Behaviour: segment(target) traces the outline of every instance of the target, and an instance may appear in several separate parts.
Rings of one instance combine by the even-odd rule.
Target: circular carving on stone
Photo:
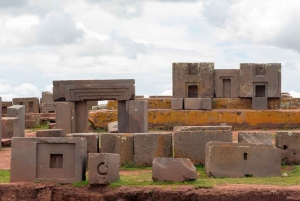
[[[98,174],[101,175],[107,175],[108,167],[104,162],[102,162],[98,165],[97,170]]]

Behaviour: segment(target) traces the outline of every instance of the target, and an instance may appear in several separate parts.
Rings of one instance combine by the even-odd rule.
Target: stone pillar
[[[82,101],[84,102],[75,102],[75,131],[72,133],[84,133],[88,132],[88,105],[87,101]]]
[[[148,133],[148,101],[144,100],[131,100],[126,102],[127,106],[128,118],[128,133]]]
[[[7,117],[17,117],[19,119],[19,123],[17,127],[16,132],[19,138],[20,137],[25,137],[25,106],[23,105],[14,105],[7,108]]]
[[[118,101],[118,133],[127,133],[127,125],[128,115],[126,107],[126,101]]]
[[[56,119],[56,128],[59,129],[63,129],[65,134],[69,134],[70,133],[75,132],[75,103],[73,102],[57,102],[55,103]]]

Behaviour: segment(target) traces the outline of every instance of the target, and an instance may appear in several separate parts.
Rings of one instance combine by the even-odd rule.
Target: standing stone
[[[152,169],[152,177],[153,181],[164,181],[181,182],[189,180],[196,180],[197,178],[197,174],[195,166],[194,166],[190,160],[191,159],[183,158],[156,158],[153,160]]]
[[[50,92],[44,91],[46,92],[42,92],[42,98],[40,100],[40,109],[41,113],[55,113],[55,104],[53,98],[53,94],[54,93]]]
[[[75,131],[72,132],[74,133],[87,133],[88,131],[88,106],[87,101],[82,101],[84,102],[75,102]]]
[[[63,129],[65,134],[67,134],[71,133],[75,131],[75,103],[73,102],[57,102],[55,103],[56,119],[56,128],[59,129]]]
[[[116,181],[120,178],[119,175],[120,159],[120,155],[118,154],[104,153],[90,153],[89,156],[88,160],[89,168],[89,184],[91,185],[100,184],[104,184],[106,185]]]
[[[128,107],[128,133],[148,133],[148,101],[140,100],[129,100],[131,101],[127,101]]]
[[[19,124],[16,129],[17,135],[19,137],[25,137],[25,106],[23,105],[15,105],[8,107],[7,112],[7,117],[16,117],[18,118],[18,122]]]
[[[139,166],[151,166],[153,159],[154,158],[159,157],[168,158],[172,158],[172,133],[142,133],[138,134],[134,134],[134,160],[136,165]]]
[[[121,165],[125,163],[132,163],[133,161],[133,134],[127,133],[119,133],[117,134],[110,133],[106,134],[102,134],[100,135],[101,147],[101,153],[113,153],[120,154],[120,157]]]
[[[19,134],[20,134],[19,129],[19,119],[16,117],[2,117],[2,138],[10,139],[14,137],[20,137]]]
[[[238,142],[240,143],[244,143],[261,144],[272,145],[272,139],[271,132],[247,132],[241,131],[243,132],[238,132]]]
[[[47,129],[43,130],[40,130],[36,131],[36,137],[65,137],[65,134],[63,130],[61,129]]]
[[[300,146],[299,148],[300,142],[300,132],[298,131],[277,131],[275,135],[275,145],[276,147],[281,149],[281,158],[283,162],[284,163],[289,165],[294,164],[300,165]]]
[[[218,142],[209,142],[206,146],[206,155],[205,170],[209,176],[220,177],[249,177],[253,176],[258,177],[266,177],[281,176],[281,169],[280,150],[269,145],[257,144],[249,144]]]
[[[174,130],[174,158],[189,158],[195,164],[205,164],[205,147],[207,143],[211,141],[215,141],[232,142],[232,131],[231,133],[232,127],[230,126],[184,126],[180,127],[176,127]]]

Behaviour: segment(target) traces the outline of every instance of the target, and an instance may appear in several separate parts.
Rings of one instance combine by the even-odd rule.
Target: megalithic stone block
[[[238,142],[241,143],[248,143],[259,144],[263,144],[272,145],[272,139],[271,132],[246,132],[242,131],[244,132],[238,132]]]
[[[113,153],[120,154],[120,160],[121,164],[128,163],[132,163],[133,161],[133,134],[129,133],[116,133],[118,134],[112,133],[109,133],[105,134],[100,134],[101,148],[101,153]]]
[[[264,177],[281,176],[281,165],[280,150],[269,145],[257,144],[249,144],[218,142],[209,142],[206,146],[206,152],[205,169],[208,175],[216,177],[248,177],[252,176],[259,177]]]
[[[19,129],[19,119],[16,117],[2,117],[2,138],[9,138],[11,139],[13,137],[20,137],[19,134],[20,134]]]
[[[71,183],[78,182],[85,180],[86,164],[86,140],[82,138],[53,138],[48,137],[44,138],[12,138],[11,159],[11,174],[10,181],[13,182],[25,181],[46,180],[62,183]]]
[[[238,69],[217,69],[215,70],[214,71],[214,85],[215,97],[218,98],[236,98],[238,97],[239,89],[239,76],[240,70]]]
[[[206,110],[211,110],[212,108],[212,98],[201,98],[201,109]]]
[[[277,131],[275,135],[275,145],[276,147],[281,149],[281,158],[284,163],[289,165],[294,164],[300,165],[300,146],[299,148],[300,140],[300,132],[298,131]]]
[[[36,131],[36,137],[65,137],[65,134],[63,130],[61,129],[47,129],[43,130],[40,130]]]
[[[39,113],[39,98],[35,97],[31,97],[27,98],[14,98],[12,99],[13,105],[24,105],[25,107],[25,113]]]
[[[56,117],[56,128],[59,129],[63,129],[65,134],[69,134],[70,133],[75,132],[75,103],[73,102],[57,102],[55,103]]]
[[[255,110],[267,110],[268,108],[268,98],[266,97],[253,97],[252,100],[252,109]]]
[[[7,112],[7,108],[11,106],[12,106],[12,102],[10,101],[2,101],[2,116],[6,116]]]
[[[25,135],[25,106],[23,105],[14,105],[7,108],[7,117],[16,117],[18,118],[19,126],[18,125],[19,130],[16,132],[20,133],[18,135],[18,137],[24,137]]]
[[[189,158],[195,164],[205,164],[205,147],[207,143],[211,141],[215,141],[232,142],[232,131],[231,133],[232,127],[230,126],[185,126],[181,127],[174,127],[174,158]]]
[[[84,102],[75,102],[75,131],[72,132],[74,133],[87,133],[88,131],[88,106],[87,101],[82,101]]]
[[[183,108],[183,98],[172,98],[171,101],[171,109],[176,110],[182,110]]]
[[[148,133],[148,101],[138,100],[130,100],[132,101],[127,101],[128,107],[128,133]]]
[[[134,134],[134,160],[136,165],[141,166],[151,166],[154,157],[155,158],[160,157],[167,158],[171,158],[172,156],[172,133],[140,133],[138,134]]]
[[[183,158],[156,158],[153,160],[152,169],[152,177],[153,181],[163,181],[182,182],[188,180],[196,180],[197,178],[197,174],[195,166],[194,166],[190,160],[191,159]]]
[[[85,138],[87,142],[87,156],[90,153],[98,153],[99,149],[99,134],[97,133],[70,133],[72,134],[67,134],[67,137],[76,137]]]
[[[116,181],[120,178],[119,175],[120,159],[120,155],[118,154],[104,153],[90,153],[89,156],[88,160],[89,168],[89,184],[93,185],[98,184],[104,184],[106,185]]]
[[[201,101],[203,100],[200,98],[184,98],[184,109],[191,110],[200,110],[202,106]]]

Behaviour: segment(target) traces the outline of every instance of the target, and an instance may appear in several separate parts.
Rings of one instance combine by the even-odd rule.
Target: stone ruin
[[[119,179],[119,166],[123,164],[135,164],[139,166],[152,166],[152,176],[154,181],[175,181],[194,180],[198,177],[194,164],[204,164],[208,175],[216,177],[257,177],[280,176],[280,166],[282,161],[288,164],[300,164],[300,149],[298,145],[299,132],[276,132],[275,147],[272,145],[271,132],[239,132],[237,144],[232,141],[232,126],[227,125],[215,126],[179,126],[174,128],[173,132],[154,132],[148,133],[148,101],[141,99],[135,100],[135,80],[63,80],[53,82],[53,102],[49,105],[55,105],[56,119],[56,129],[37,131],[36,138],[25,138],[20,134],[13,134],[12,146],[11,181],[23,181],[50,180],[62,183],[78,182],[85,178],[86,167],[89,166],[89,181],[91,185],[100,184],[108,184]],[[281,79],[280,64],[241,64],[240,70],[214,70],[214,63],[173,63],[173,97],[171,101],[171,108],[178,110],[188,109],[195,110],[211,110],[213,98],[244,98],[251,99],[253,110],[268,109],[268,98],[281,98]],[[116,100],[118,109],[118,133],[91,133],[88,129],[88,110],[90,109],[88,101]],[[11,117],[10,111],[18,111],[23,107],[23,117],[28,103],[24,106],[13,106],[7,109],[7,118],[22,119],[15,114]],[[46,97],[51,94],[44,93],[41,103],[45,106],[44,111],[48,111],[46,105],[51,102]],[[24,131],[24,127],[19,126],[19,130]],[[11,120],[17,125],[17,121]]]

